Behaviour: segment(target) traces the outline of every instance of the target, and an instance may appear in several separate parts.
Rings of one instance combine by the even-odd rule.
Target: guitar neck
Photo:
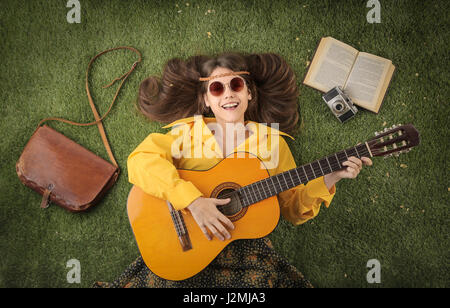
[[[242,206],[247,206],[276,195],[299,185],[304,184],[312,180],[330,173],[343,169],[342,163],[348,160],[348,157],[353,156],[360,158],[363,157],[373,157],[367,144],[365,143],[341,151],[317,160],[311,163],[292,169],[240,188],[238,191]]]

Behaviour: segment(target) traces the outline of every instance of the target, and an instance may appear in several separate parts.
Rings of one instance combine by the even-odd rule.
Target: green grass
[[[301,95],[299,101],[304,128],[294,141],[288,141],[298,164],[303,164],[372,137],[374,131],[399,123],[413,123],[421,134],[421,145],[409,153],[396,158],[374,160],[374,166],[363,170],[357,180],[344,180],[338,183],[337,193],[330,207],[324,208],[316,219],[296,228],[283,220],[270,237],[277,248],[318,287],[449,287],[449,219],[448,212],[450,184],[448,180],[449,134],[449,72],[448,68],[449,22],[447,1],[381,1],[381,24],[368,24],[366,1],[208,1],[105,1],[81,0],[81,24],[68,24],[66,1],[0,1],[0,113],[1,117],[0,232],[0,287],[88,287],[95,281],[112,281],[137,257],[138,252],[126,214],[126,198],[131,185],[127,180],[126,160],[129,153],[150,133],[162,130],[160,124],[149,122],[136,112],[134,105],[140,81],[152,74],[160,74],[164,63],[172,57],[186,57],[200,53],[208,54],[231,50],[249,52],[276,52],[283,56],[297,73]],[[58,116],[86,123],[93,120],[84,89],[84,75],[89,59],[102,50],[121,45],[132,45],[142,52],[143,60],[127,81],[112,112],[105,122],[106,130],[122,172],[118,182],[101,203],[87,213],[72,214],[54,205],[44,211],[39,208],[40,196],[21,184],[15,172],[15,164],[39,120],[49,116]],[[319,92],[300,84],[320,37],[330,35],[361,50],[391,59],[397,69],[379,115],[360,109],[358,116],[341,126],[322,102]],[[127,71],[135,58],[131,52],[121,51],[101,57],[91,71],[91,90],[100,113],[104,113],[113,96],[114,89],[102,90],[101,86]],[[107,158],[96,127],[81,128],[59,123],[49,123],[54,128],[103,157]],[[366,263],[370,258],[381,261],[381,285],[368,284]],[[66,262],[73,257],[81,262],[81,284],[68,284]]]

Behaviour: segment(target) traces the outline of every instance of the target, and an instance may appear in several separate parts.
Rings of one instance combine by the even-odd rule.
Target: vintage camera
[[[342,90],[339,86],[336,86],[322,96],[323,99],[328,106],[341,123],[345,122],[354,116],[358,112],[357,108],[353,104],[351,100]]]

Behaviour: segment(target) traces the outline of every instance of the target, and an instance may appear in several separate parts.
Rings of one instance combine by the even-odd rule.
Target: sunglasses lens
[[[233,91],[238,92],[240,92],[244,87],[244,80],[242,78],[234,77],[230,82],[230,87]]]
[[[210,93],[215,96],[221,96],[224,91],[224,87],[222,83],[216,81],[216,82],[211,83],[209,87]]]

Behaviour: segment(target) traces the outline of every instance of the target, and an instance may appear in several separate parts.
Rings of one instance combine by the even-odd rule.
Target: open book
[[[341,86],[344,91],[352,100],[357,105],[374,112],[378,113],[380,107],[395,69],[395,67],[390,60],[360,51],[331,37],[325,37],[321,39],[303,83],[307,85],[323,92],[327,92],[332,88],[336,86]]]

